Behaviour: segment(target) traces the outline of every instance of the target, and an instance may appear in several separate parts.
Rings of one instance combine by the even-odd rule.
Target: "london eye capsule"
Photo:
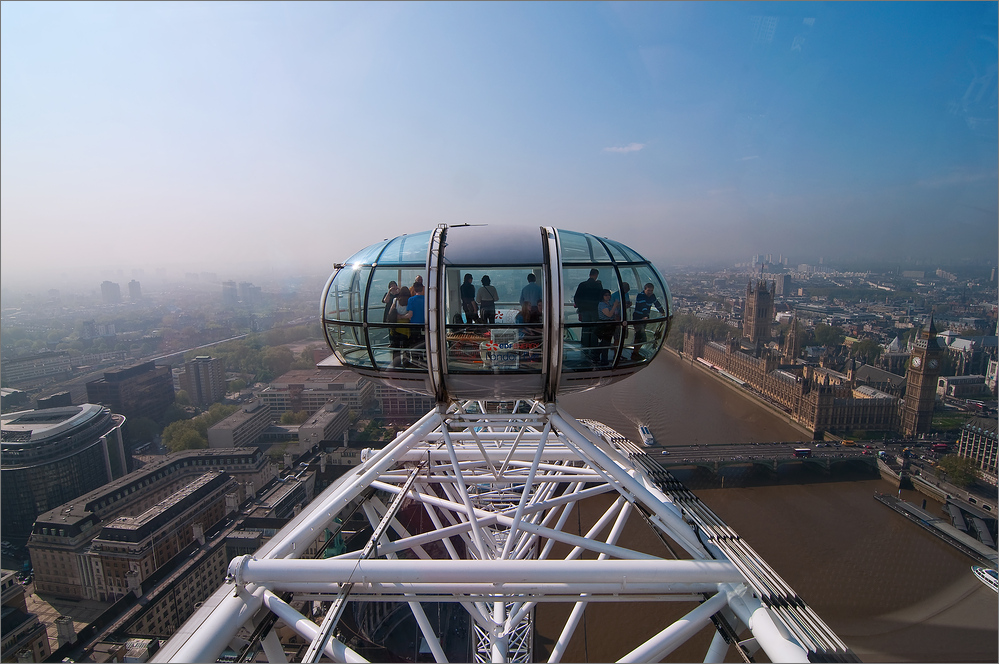
[[[547,227],[471,226],[466,225],[404,235],[363,248],[338,267],[326,285],[322,300],[323,323],[327,341],[341,363],[357,373],[409,391],[432,395],[438,400],[528,398],[551,402],[560,394],[580,391],[622,380],[652,361],[666,339],[672,318],[672,299],[664,279],[650,261],[622,243],[592,235]]]

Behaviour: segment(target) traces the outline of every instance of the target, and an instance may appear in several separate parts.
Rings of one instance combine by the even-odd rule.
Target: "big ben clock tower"
[[[937,331],[931,314],[929,322],[920,332],[913,344],[912,354],[907,364],[905,396],[901,407],[901,433],[907,437],[912,437],[918,434],[929,432],[935,403],[937,377],[939,376],[941,351],[936,340]]]

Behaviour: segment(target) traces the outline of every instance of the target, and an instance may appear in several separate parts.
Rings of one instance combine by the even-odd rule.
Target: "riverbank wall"
[[[750,400],[755,404],[781,419],[804,435],[806,440],[812,440],[815,436],[813,431],[797,422],[790,414],[775,405],[760,398],[752,391],[735,383],[700,363],[695,361],[689,356],[664,344],[663,349],[676,358],[695,368],[703,374],[724,385],[729,389],[745,398]]]
[[[861,481],[879,478],[878,467],[867,457],[835,460],[826,465],[806,460],[799,460],[777,464],[763,463],[727,464],[714,468],[704,464],[662,463],[664,467],[678,480],[691,489],[745,488],[754,487]]]

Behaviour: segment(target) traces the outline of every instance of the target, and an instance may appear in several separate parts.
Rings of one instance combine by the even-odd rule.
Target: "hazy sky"
[[[273,270],[324,269],[371,242],[444,223],[543,224],[603,234],[631,245],[662,266],[783,253],[796,262],[852,256],[996,259],[999,245],[997,202],[997,3],[404,3],[2,3],[0,122],[2,126],[2,278],[7,281],[88,266],[218,271],[259,264]]]

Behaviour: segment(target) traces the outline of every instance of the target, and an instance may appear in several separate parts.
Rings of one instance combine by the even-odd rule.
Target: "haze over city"
[[[750,259],[757,252],[780,252],[796,261],[875,258],[891,261],[995,261],[997,243],[997,3],[445,3],[3,3],[1,27],[2,282],[40,287],[98,269],[129,270],[323,272],[373,241],[446,223],[553,225],[613,237],[632,244],[660,266]]]

